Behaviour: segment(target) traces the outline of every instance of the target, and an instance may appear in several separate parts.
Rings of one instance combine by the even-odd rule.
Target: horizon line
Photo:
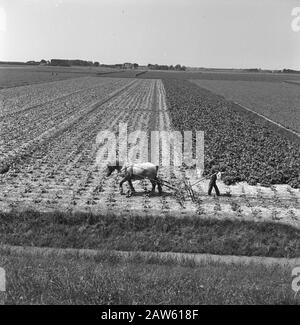
[[[217,70],[244,70],[255,69],[263,71],[275,71],[290,70],[300,72],[300,70],[294,68],[286,67],[277,68],[257,67],[243,67],[245,68],[239,67],[215,67],[195,66],[176,63],[187,68],[196,69]],[[119,63],[102,63],[101,61],[95,60],[90,60],[78,58],[75,59],[71,58],[68,59],[60,58],[57,60],[80,60],[88,62],[99,62],[100,66],[103,65],[115,65],[127,63],[136,63],[140,66],[147,67],[148,64],[150,64],[162,66],[174,66],[174,64],[165,64],[153,63],[141,64],[135,61],[134,62],[126,61]],[[50,61],[54,58],[50,59],[40,59],[39,61],[32,59],[26,61],[12,60],[0,60],[0,64],[18,64],[31,65],[27,63],[33,61],[34,62],[38,63],[42,60]],[[55,66],[50,64],[49,64],[49,66]],[[164,71],[169,71],[167,70],[161,70]]]

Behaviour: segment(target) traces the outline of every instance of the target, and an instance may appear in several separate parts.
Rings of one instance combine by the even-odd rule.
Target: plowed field
[[[229,186],[220,181],[219,188],[224,195],[220,197],[207,197],[208,181],[201,182],[193,188],[197,194],[197,200],[193,203],[188,195],[175,195],[172,190],[164,188],[164,196],[149,196],[150,185],[149,181],[138,181],[134,183],[137,195],[130,197],[120,195],[118,185],[121,177],[116,173],[106,179],[104,171],[96,162],[97,152],[95,142],[98,133],[103,130],[118,131],[119,123],[127,123],[129,132],[137,130],[149,131],[154,130],[174,130],[168,106],[163,81],[156,79],[143,79],[86,77],[75,79],[0,90],[1,141],[0,152],[0,162],[11,166],[9,172],[0,176],[0,209],[5,211],[31,209],[42,211],[90,211],[96,213],[110,212],[122,214],[127,213],[142,215],[175,215],[179,217],[193,215],[205,218],[235,218],[259,221],[266,220],[288,223],[300,227],[299,189],[294,189],[287,185],[274,185],[270,187],[251,186],[244,182]],[[196,173],[191,169],[162,167],[159,172],[160,176],[177,186],[186,178],[192,183],[198,179]]]

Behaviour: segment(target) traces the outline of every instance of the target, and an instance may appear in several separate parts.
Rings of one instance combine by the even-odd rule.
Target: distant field
[[[289,83],[277,83],[254,81],[243,81],[213,80],[192,80],[192,82],[213,92],[223,96],[227,99],[237,102],[269,118],[274,121],[279,123],[286,127],[294,130],[300,133],[300,91],[298,85]]]
[[[261,81],[278,82],[282,82],[286,80],[293,81],[300,81],[300,74],[273,73],[256,73],[234,72],[214,72],[180,71],[168,71],[150,70],[146,73],[139,76],[140,78],[155,79],[198,79],[211,80],[248,81]],[[124,78],[126,75],[126,71],[123,76]]]
[[[118,69],[102,67],[86,67],[74,66],[70,67],[48,66],[42,66],[10,65],[0,64],[0,88],[19,86],[43,82],[59,80],[90,75],[97,76],[121,78],[161,79],[189,79],[243,81],[257,81],[280,82],[288,81],[293,83],[296,82],[300,83],[300,74],[266,73],[253,73],[222,71],[207,71],[203,72],[195,71],[171,71],[153,70],[131,69]]]
[[[298,80],[287,80],[284,82],[289,83],[300,85],[300,81]]]
[[[147,73],[147,71],[143,70],[133,70],[129,69],[127,70],[116,70],[112,72],[108,73],[105,73],[103,76],[106,77],[125,78],[136,78],[138,77],[143,78]],[[153,79],[147,77],[143,79],[145,79]],[[101,73],[98,74],[102,76],[101,74]]]
[[[113,69],[90,67],[47,67],[39,66],[35,67],[17,66],[6,66],[0,65],[0,88],[7,88],[26,85],[45,82],[63,80],[65,79],[76,78],[83,76],[93,75],[111,72]]]

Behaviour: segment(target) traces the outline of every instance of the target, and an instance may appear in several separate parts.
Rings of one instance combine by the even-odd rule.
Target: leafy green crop
[[[163,79],[173,127],[177,130],[193,130],[204,131],[205,141],[205,174],[210,174],[213,165],[221,164],[226,166],[226,174],[224,178],[225,183],[229,185],[241,181],[246,181],[252,185],[259,183],[268,186],[272,184],[288,184],[295,188],[300,188],[300,144],[289,140],[279,133],[272,129],[264,121],[237,111],[233,108],[233,104],[218,96],[185,80],[171,79]]]

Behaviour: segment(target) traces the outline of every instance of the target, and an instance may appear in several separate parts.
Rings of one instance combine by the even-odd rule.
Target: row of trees
[[[82,60],[76,59],[78,60],[73,60],[55,59],[51,59],[50,64],[50,65],[55,66],[98,66],[100,65],[99,62],[95,62]],[[42,63],[43,59],[41,62]]]
[[[43,59],[39,62],[40,61],[30,61],[26,62],[27,64],[32,65],[40,65],[63,66],[100,66],[100,63],[96,61],[96,62],[89,61],[76,59],[77,60],[61,59],[51,59],[49,62]],[[165,70],[184,71],[186,70],[186,66],[178,64],[174,66],[172,65],[147,64],[147,68],[153,70]],[[106,67],[116,68],[123,69],[136,69],[140,66],[136,63],[124,63],[120,64],[113,64],[109,65],[105,64],[101,64],[101,66]]]
[[[283,69],[279,72],[286,73],[300,73],[300,71],[291,69]]]
[[[136,69],[140,66],[136,63],[121,63],[121,64],[105,65],[100,65],[102,66],[114,68],[125,69]]]
[[[41,61],[27,61],[26,64],[29,65],[42,65],[61,66],[99,66],[100,64],[99,62],[95,62],[82,60],[75,60],[55,59],[51,59],[50,61],[42,59]]]
[[[245,69],[242,71],[251,72],[260,72],[277,73],[300,73],[300,71],[289,69],[273,70],[269,70],[258,68],[260,69],[256,68],[251,68],[253,69]]]
[[[148,64],[147,68],[154,70],[168,70],[185,71],[186,69],[186,67],[184,66],[179,65],[181,64],[174,65],[176,66],[170,65],[171,66],[166,65],[150,64]]]

